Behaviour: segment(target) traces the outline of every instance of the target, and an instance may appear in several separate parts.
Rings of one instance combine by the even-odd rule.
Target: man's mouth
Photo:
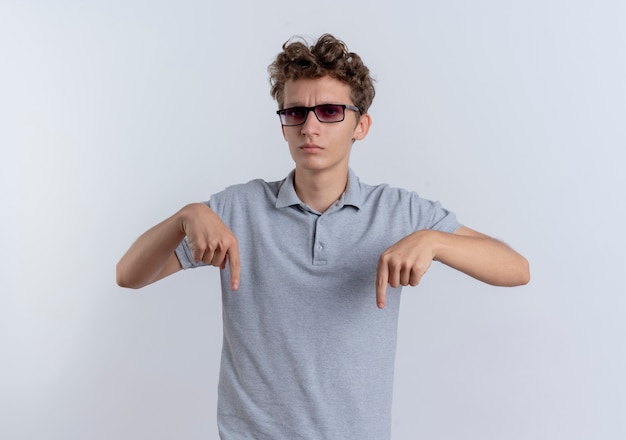
[[[299,148],[304,151],[309,152],[314,152],[322,150],[323,148],[318,145],[314,144],[304,144],[299,147]]]

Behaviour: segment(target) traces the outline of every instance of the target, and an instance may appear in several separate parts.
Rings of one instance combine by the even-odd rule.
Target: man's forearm
[[[439,261],[466,274],[486,283],[498,286],[514,286],[526,284],[530,281],[529,263],[526,259],[503,242],[465,228],[461,233],[454,234],[438,233],[435,255],[435,260]]]
[[[168,263],[172,264],[172,257],[174,251],[185,235],[180,224],[179,212],[150,229],[140,236],[119,261],[116,268],[116,278],[118,285],[123,287],[140,288],[157,280]]]

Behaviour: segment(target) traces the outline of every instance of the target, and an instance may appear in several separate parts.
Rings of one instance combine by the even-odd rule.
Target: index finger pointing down
[[[240,258],[238,248],[235,244],[235,246],[228,250],[228,262],[230,270],[230,277],[231,289],[234,291],[238,290],[240,283]]]
[[[389,273],[387,265],[380,262],[377,269],[376,286],[376,300],[378,308],[382,309],[385,307],[386,299],[386,292],[388,281]]]

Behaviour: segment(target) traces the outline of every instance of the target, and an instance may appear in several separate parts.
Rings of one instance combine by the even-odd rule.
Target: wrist
[[[178,211],[175,215],[175,221],[178,228],[182,233],[186,235],[187,231],[187,226],[192,218],[194,217],[193,211],[197,208],[193,206],[198,204],[196,203],[192,203],[186,205]]]
[[[424,230],[418,232],[423,232],[425,237],[427,248],[430,249],[431,255],[433,261],[439,261],[438,258],[443,250],[445,249],[446,245],[447,234],[442,232],[428,229],[430,230]]]

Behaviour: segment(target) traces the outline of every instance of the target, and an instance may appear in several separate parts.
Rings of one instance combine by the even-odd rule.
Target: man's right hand
[[[240,277],[240,259],[237,238],[233,233],[209,207],[201,203],[196,203],[185,206],[179,213],[181,218],[181,230],[186,235],[192,253],[192,257],[195,261],[218,267],[223,269],[229,264],[231,289],[236,291],[239,287]]]
[[[227,263],[230,269],[230,282],[232,290],[238,290],[240,283],[240,259],[237,239],[233,233],[207,205],[200,203],[194,203],[184,207],[172,216],[148,230],[137,239],[118,263],[116,270],[117,283],[123,287],[140,288],[181,270],[181,266],[175,253],[176,248],[186,235],[192,251],[192,259],[225,269]]]

